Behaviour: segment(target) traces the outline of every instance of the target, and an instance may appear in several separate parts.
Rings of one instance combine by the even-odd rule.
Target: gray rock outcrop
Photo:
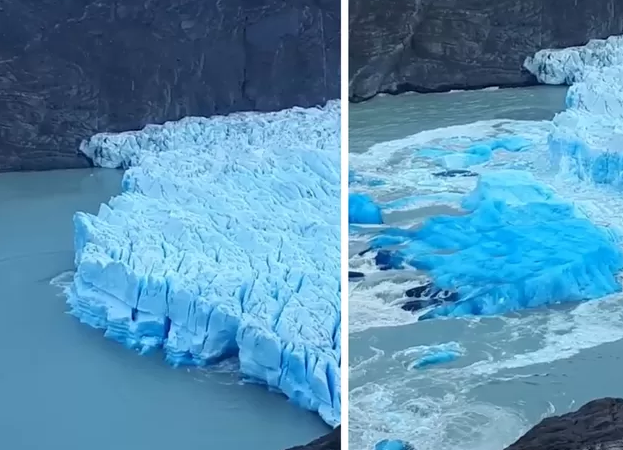
[[[329,433],[305,445],[293,447],[287,450],[341,450],[341,427],[339,426],[333,430]]]
[[[623,450],[623,399],[617,398],[604,398],[589,402],[576,411],[564,415],[546,418],[530,430],[516,442],[505,450]]]
[[[623,33],[623,2],[614,0],[356,0],[351,0],[349,14],[349,58],[350,100],[357,101],[368,99],[379,93],[399,93],[407,91],[430,92],[458,89],[475,89],[490,86],[521,86],[535,84],[537,80],[521,67],[525,58],[543,48],[562,48],[586,43],[589,39],[606,37]]]
[[[78,151],[79,141],[98,132],[138,129],[149,123],[160,123],[192,115],[207,116],[245,110],[276,110],[294,106],[312,106],[340,96],[340,2],[333,0],[128,0],[123,1],[65,0],[0,0],[0,171],[48,169],[82,167],[90,164]]]

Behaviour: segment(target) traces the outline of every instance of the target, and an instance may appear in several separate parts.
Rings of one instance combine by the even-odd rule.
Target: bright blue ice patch
[[[415,450],[413,446],[401,440],[397,440],[391,439],[392,440],[384,439],[384,440],[377,442],[373,450]]]
[[[162,347],[170,364],[204,365],[238,355],[242,377],[286,394],[297,405],[319,413],[331,426],[340,422],[340,123],[339,102],[330,102],[325,108],[293,109],[271,114],[248,113],[212,118],[188,118],[135,132],[96,135],[80,147],[98,165],[106,167],[131,167],[123,178],[124,193],[100,208],[99,214],[75,214],[76,275],[67,296],[72,313],[83,322],[105,330],[105,335],[142,352]]]
[[[421,369],[434,365],[446,363],[451,362],[456,360],[460,357],[459,353],[448,350],[438,350],[440,351],[433,352],[422,357],[415,362],[413,366],[414,368]]]
[[[382,214],[380,208],[369,195],[360,193],[351,193],[349,196],[349,224],[382,224],[383,222]]]
[[[551,190],[541,185],[527,172],[507,170],[481,176],[476,189],[464,199],[463,206],[468,212],[465,216],[439,216],[428,219],[420,229],[408,230],[391,228],[381,231],[381,235],[372,241],[372,248],[380,249],[376,259],[386,268],[398,268],[408,266],[428,272],[436,287],[457,293],[459,301],[442,304],[424,315],[422,319],[444,316],[489,315],[557,303],[593,299],[619,291],[621,287],[614,276],[623,268],[623,255],[613,235],[583,218],[577,216],[572,205],[555,196]]]

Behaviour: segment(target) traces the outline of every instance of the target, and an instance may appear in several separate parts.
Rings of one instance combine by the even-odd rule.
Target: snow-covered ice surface
[[[330,426],[340,421],[340,171],[340,104],[334,100],[322,108],[296,108],[275,113],[244,113],[206,119],[193,117],[133,132],[97,135],[82,144],[81,150],[99,166],[127,168],[123,180],[123,193],[102,205],[97,215],[75,214],[76,274],[67,292],[71,313],[89,325],[105,330],[105,335],[143,353],[161,347],[172,364],[208,365],[237,355],[243,377],[285,394],[289,399],[304,408],[318,412]]]
[[[565,110],[549,121],[491,120],[427,131],[401,139],[379,143],[350,158],[350,193],[366,195],[375,204],[351,212],[351,244],[361,250],[351,257],[351,270],[366,275],[350,284],[350,354],[359,354],[350,364],[350,416],[351,446],[369,450],[381,439],[404,439],[420,450],[447,449],[500,450],[534,423],[515,409],[496,401],[482,401],[474,396],[486,385],[510,383],[537,375],[526,370],[546,370],[541,365],[576,356],[580,351],[623,339],[623,321],[621,273],[623,266],[623,159],[620,155],[623,145],[623,66],[622,38],[616,37],[583,48],[540,52],[526,63],[542,81],[550,83],[575,83],[568,91]],[[407,348],[385,348],[390,326],[401,336],[421,328],[417,345]],[[382,220],[369,221],[361,211],[371,211],[380,208]],[[446,347],[458,346],[458,351],[447,353]],[[379,341],[367,350],[365,342]],[[432,354],[423,368],[420,361]]]
[[[594,73],[600,69],[623,64],[623,36],[612,36],[604,40],[598,39],[590,40],[586,45],[561,49],[542,49],[533,56],[529,56],[524,63],[524,67],[536,76],[539,82],[546,84],[571,84],[583,80],[587,74]]]

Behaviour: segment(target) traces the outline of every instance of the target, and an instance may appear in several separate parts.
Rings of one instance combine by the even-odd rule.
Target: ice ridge
[[[99,166],[128,168],[123,177],[123,193],[101,206],[98,214],[75,214],[76,273],[67,294],[71,312],[83,322],[105,330],[105,335],[142,352],[162,347],[168,361],[175,365],[207,365],[232,356],[239,357],[242,377],[282,393],[299,406],[317,412],[331,426],[340,422],[340,330],[340,103],[332,101],[322,108],[295,108],[275,113],[245,113],[209,118],[191,117],[161,125],[149,125],[140,131],[98,134],[81,144],[81,150]]]

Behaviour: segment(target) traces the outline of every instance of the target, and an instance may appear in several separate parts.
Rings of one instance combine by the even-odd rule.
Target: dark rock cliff
[[[578,411],[559,416],[547,418],[535,426],[516,442],[505,450],[623,450],[623,399],[604,398],[590,402],[581,407]]]
[[[286,450],[341,450],[341,427],[339,426],[326,435],[319,438],[313,441],[308,444],[291,448]]]
[[[80,140],[98,132],[137,129],[147,124],[179,119],[188,115],[206,116],[244,110],[276,110],[293,106],[311,106],[339,97],[340,38],[340,2],[333,0],[129,0],[122,1],[65,0],[0,0],[0,171],[83,167],[89,162],[77,152]]]
[[[356,0],[350,0],[349,59],[350,97],[352,101],[361,101],[372,97],[378,93],[398,93],[406,91],[430,92],[454,89],[474,89],[489,86],[518,86],[536,84],[535,78],[522,69],[523,59],[543,48],[560,48],[583,44],[591,38],[602,38],[623,33],[623,2],[617,0]]]

